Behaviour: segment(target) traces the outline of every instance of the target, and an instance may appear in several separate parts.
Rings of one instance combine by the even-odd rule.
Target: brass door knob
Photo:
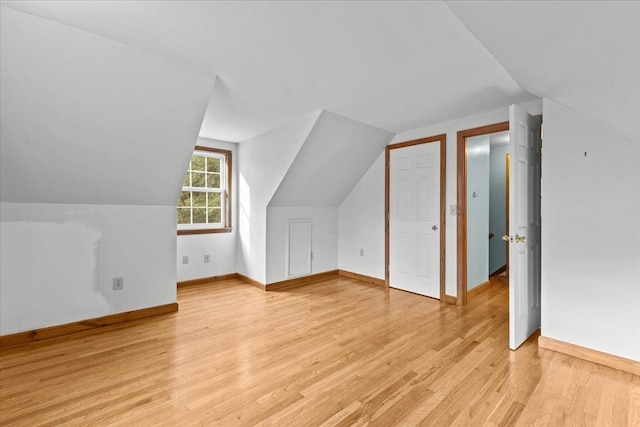
[[[508,242],[509,242],[510,238],[509,235],[503,235],[502,238],[503,241]]]

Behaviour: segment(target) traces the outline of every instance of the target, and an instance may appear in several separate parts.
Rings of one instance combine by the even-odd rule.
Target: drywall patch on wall
[[[101,232],[79,222],[54,223],[49,222],[36,223],[19,221],[1,223],[2,244],[0,250],[0,320],[0,334],[7,334],[20,325],[29,325],[29,329],[69,322],[74,320],[101,316],[110,313],[110,305],[99,286],[99,247],[102,236]],[[64,312],[57,312],[58,307],[65,307]]]
[[[0,205],[0,318],[1,334],[13,333],[176,302],[176,260],[175,206],[141,206],[1,203]],[[113,280],[116,276],[124,278],[124,290],[113,290]]]

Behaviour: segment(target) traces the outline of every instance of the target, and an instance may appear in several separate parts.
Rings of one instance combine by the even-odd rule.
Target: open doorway
[[[491,140],[493,135],[495,174],[495,182],[506,181],[506,156],[500,174],[498,171],[500,162],[495,159],[508,152],[508,139],[509,121],[495,124],[458,132],[457,149],[458,175],[458,208],[460,213],[457,225],[457,259],[457,292],[456,305],[464,305],[467,301],[467,291],[487,282],[492,273],[502,273],[501,268],[508,269],[508,251],[502,237],[507,234],[508,206],[507,183],[500,195],[494,190],[493,216],[491,218],[491,178]],[[493,257],[490,253],[493,248]],[[470,258],[474,263],[469,263]]]
[[[503,236],[509,243],[508,273],[509,299],[509,348],[514,350],[540,327],[541,311],[540,291],[541,285],[541,266],[540,262],[541,246],[541,159],[542,149],[541,128],[542,116],[534,117],[518,105],[511,105],[509,109],[510,121],[494,125],[458,132],[458,201],[460,212],[458,216],[458,256],[457,305],[467,304],[467,295],[469,259],[468,254],[469,245],[467,232],[469,223],[468,206],[469,183],[468,144],[471,137],[497,133],[509,129],[509,204],[508,227],[509,233]]]
[[[467,196],[466,201],[467,211],[467,288],[468,292],[487,283],[490,277],[506,273],[508,264],[508,244],[501,238],[508,234],[508,198],[507,175],[507,157],[509,153],[509,131],[501,132],[467,138]]]

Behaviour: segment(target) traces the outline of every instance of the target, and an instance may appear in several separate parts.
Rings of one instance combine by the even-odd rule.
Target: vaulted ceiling
[[[269,203],[270,207],[294,206],[308,206],[315,207],[340,206],[349,193],[388,144],[395,137],[393,133],[361,123],[327,111],[322,111],[300,149]]]
[[[184,176],[215,79],[215,75],[102,37],[8,8],[0,8],[0,185],[0,201],[20,203],[52,203],[175,206]]]
[[[204,68],[218,75],[201,131],[201,136],[230,141],[242,141],[322,109],[393,132],[397,132],[505,106],[512,102],[526,101],[534,98],[521,89],[493,57],[471,34],[443,2],[290,2],[138,1],[67,1],[33,2],[23,0],[4,4],[186,63]]]
[[[535,2],[515,1],[451,1],[446,3],[477,38],[496,58],[523,89],[540,97],[548,98],[640,142],[640,1],[610,1],[541,1]]]
[[[640,3],[607,1],[537,2],[508,1],[446,2],[441,1],[349,2],[77,1],[34,2],[22,0],[1,3],[210,71],[218,75],[200,133],[204,137],[239,142],[322,109],[393,132],[399,132],[530,100],[535,96],[546,97],[638,139],[639,51],[638,22]]]

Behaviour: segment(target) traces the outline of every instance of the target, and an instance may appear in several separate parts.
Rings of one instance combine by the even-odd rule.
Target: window
[[[224,232],[231,232],[231,196],[231,151],[196,146],[190,162],[188,170],[184,180],[177,207],[177,217],[178,235]]]

